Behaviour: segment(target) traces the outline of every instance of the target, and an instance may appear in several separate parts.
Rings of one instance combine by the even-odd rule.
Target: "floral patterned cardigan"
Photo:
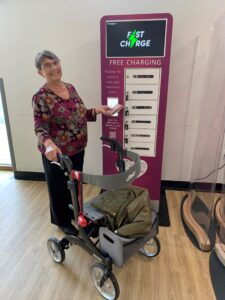
[[[96,121],[95,109],[86,109],[82,101],[73,85],[66,83],[70,96],[69,100],[62,99],[44,85],[32,98],[32,103],[34,115],[34,126],[35,132],[38,138],[38,148],[41,153],[45,152],[44,142],[48,139],[50,139],[59,147],[63,154],[71,156],[81,151],[86,147],[87,141],[87,121]]]

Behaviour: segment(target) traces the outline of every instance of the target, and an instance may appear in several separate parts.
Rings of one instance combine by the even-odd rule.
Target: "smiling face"
[[[51,59],[45,58],[42,63],[41,68],[38,72],[41,76],[45,78],[48,83],[52,83],[59,82],[61,79],[62,75],[62,71],[60,61],[56,59]]]

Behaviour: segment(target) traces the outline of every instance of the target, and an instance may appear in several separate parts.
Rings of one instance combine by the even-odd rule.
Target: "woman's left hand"
[[[110,115],[112,109],[108,106],[106,105],[102,105],[96,108],[95,109],[96,114],[99,114]]]

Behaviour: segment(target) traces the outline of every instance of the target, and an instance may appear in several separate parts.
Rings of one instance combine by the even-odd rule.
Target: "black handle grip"
[[[58,160],[60,164],[60,168],[63,170],[70,172],[71,172],[72,168],[73,170],[73,165],[71,160],[70,159],[67,155],[60,154],[56,155],[58,156]]]
[[[119,143],[114,139],[110,138],[102,136],[102,137],[99,138],[104,141],[112,143],[111,142]]]
[[[122,147],[118,141],[114,139],[102,136],[101,138],[100,136],[100,139],[109,143],[110,143],[111,149],[113,151],[122,151]]]

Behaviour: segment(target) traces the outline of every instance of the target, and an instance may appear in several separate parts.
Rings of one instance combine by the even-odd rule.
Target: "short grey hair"
[[[36,55],[35,60],[35,67],[39,70],[41,70],[44,59],[50,59],[59,61],[59,58],[52,52],[48,50],[44,50],[40,52]]]

